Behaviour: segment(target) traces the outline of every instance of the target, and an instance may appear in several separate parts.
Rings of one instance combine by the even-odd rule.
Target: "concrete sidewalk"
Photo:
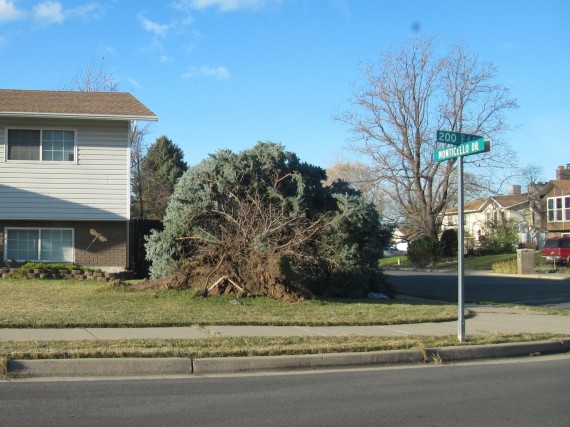
[[[376,352],[323,354],[288,356],[207,358],[203,359],[175,358],[68,359],[48,360],[9,360],[7,367],[8,378],[29,377],[90,377],[190,375],[223,374],[244,372],[370,366],[423,363],[435,360],[440,362],[543,355],[570,352],[570,338],[557,341],[450,347],[442,348]],[[303,326],[218,326],[147,328],[79,328],[57,329],[0,329],[0,341],[91,340],[140,339],[149,338],[176,339],[196,339],[217,336],[231,337],[260,336],[335,336],[351,335],[386,336],[427,335],[434,336],[457,335],[457,321],[447,322],[393,325],[389,326],[335,326],[325,327]],[[466,305],[473,315],[466,319],[466,337],[477,335],[532,333],[550,333],[570,337],[570,317],[545,314],[540,312],[492,306]]]
[[[53,329],[0,329],[0,341],[86,340],[143,339],[161,338],[166,339],[191,339],[208,338],[213,336],[232,337],[259,336],[337,336],[350,335],[383,336],[426,335],[437,336],[457,334],[457,321],[447,322],[392,325],[380,326],[220,326],[182,327],[116,328],[75,328]],[[545,314],[540,312],[492,306],[466,305],[473,314],[466,319],[466,335],[537,333],[549,333],[570,336],[570,317]]]

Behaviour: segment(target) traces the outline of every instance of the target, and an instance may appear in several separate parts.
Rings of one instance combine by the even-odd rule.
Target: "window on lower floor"
[[[552,197],[547,199],[547,216],[548,222],[570,221],[570,196],[562,196],[560,197]]]
[[[47,130],[25,129],[8,129],[8,160],[64,161],[68,161],[73,162],[75,158],[75,132],[72,130]]]
[[[73,262],[73,243],[74,237],[72,229],[55,229],[41,228],[37,229],[21,228],[7,228],[5,231],[5,260],[28,261],[65,262]]]

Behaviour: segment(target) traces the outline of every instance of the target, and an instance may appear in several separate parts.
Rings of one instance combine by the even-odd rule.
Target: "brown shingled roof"
[[[486,203],[488,199],[486,196],[485,198],[481,198],[470,201],[464,202],[464,212],[475,212],[479,211],[483,208]],[[449,215],[457,214],[458,208],[456,207],[452,207],[447,209],[444,214]]]
[[[0,116],[42,117],[73,117],[139,120],[157,120],[156,115],[128,92],[91,92],[69,91],[21,90],[0,89]]]
[[[499,205],[506,208],[514,206],[529,201],[529,197],[528,194],[520,194],[518,195],[509,195],[493,196],[492,199],[496,201]]]
[[[551,180],[543,187],[540,193],[541,197],[542,197],[551,191],[553,187],[557,187],[560,190],[565,194],[570,194],[570,180]]]

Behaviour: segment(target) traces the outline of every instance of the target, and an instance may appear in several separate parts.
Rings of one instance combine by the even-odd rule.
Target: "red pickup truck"
[[[562,237],[560,238],[555,238],[547,239],[546,243],[542,250],[542,256],[551,261],[560,261],[568,263],[570,262],[570,237]]]

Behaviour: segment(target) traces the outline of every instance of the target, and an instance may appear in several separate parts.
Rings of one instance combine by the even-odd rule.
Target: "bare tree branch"
[[[86,92],[114,92],[118,91],[118,83],[112,74],[106,70],[104,59],[103,57],[98,64],[93,55],[91,59],[85,68],[78,70],[69,83],[62,83],[61,90],[79,91]]]
[[[506,128],[505,112],[518,106],[507,89],[494,83],[497,71],[493,65],[480,63],[475,55],[468,54],[462,45],[454,46],[446,56],[439,57],[435,54],[433,40],[428,38],[412,38],[409,44],[396,51],[388,51],[381,56],[377,65],[368,65],[364,71],[362,87],[356,89],[353,98],[354,108],[334,117],[349,126],[353,136],[353,149],[371,161],[377,182],[388,191],[398,210],[406,219],[407,224],[420,235],[437,236],[442,213],[450,203],[450,198],[456,194],[455,159],[440,163],[433,161],[434,151],[441,146],[435,141],[436,130],[441,128],[453,131],[476,134],[493,139],[493,150],[501,150],[501,157],[491,152],[465,159],[466,169],[473,176],[483,175],[489,185],[500,183],[500,178],[493,172],[514,164],[515,154],[499,137]]]

